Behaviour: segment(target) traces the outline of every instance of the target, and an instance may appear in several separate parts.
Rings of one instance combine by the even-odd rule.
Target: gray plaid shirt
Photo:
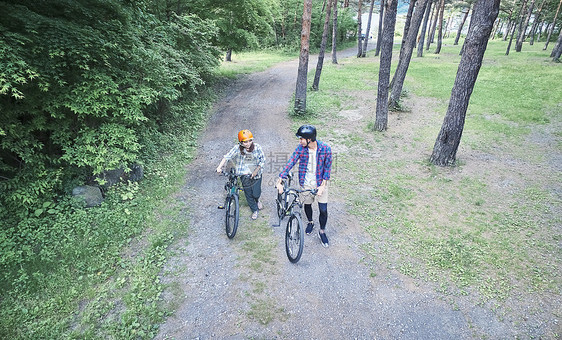
[[[265,156],[262,149],[260,145],[254,142],[254,151],[251,153],[245,153],[243,156],[240,151],[239,145],[236,145],[223,157],[234,164],[237,175],[247,175],[252,174],[255,169],[260,165],[260,169],[258,172],[257,177],[261,177],[263,170],[265,166]]]

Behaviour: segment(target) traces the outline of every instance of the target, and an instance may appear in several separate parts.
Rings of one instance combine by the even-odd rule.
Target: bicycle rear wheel
[[[239,219],[239,199],[237,195],[229,195],[226,199],[225,206],[226,210],[225,223],[226,233],[229,239],[233,239],[235,235],[238,227]]]
[[[302,222],[301,218],[299,214],[292,214],[287,222],[285,239],[286,253],[288,258],[290,262],[295,263],[299,261],[301,257],[303,251],[304,243],[304,231]]]

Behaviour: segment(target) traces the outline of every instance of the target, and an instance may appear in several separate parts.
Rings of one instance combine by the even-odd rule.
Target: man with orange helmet
[[[252,212],[251,218],[255,220],[258,216],[258,211],[264,208],[259,200],[261,193],[262,175],[265,164],[265,156],[260,145],[253,142],[254,136],[249,130],[245,129],[238,132],[238,139],[239,143],[232,148],[222,159],[216,170],[219,174],[226,162],[231,161],[234,165],[235,173],[240,176],[244,190],[245,197]]]

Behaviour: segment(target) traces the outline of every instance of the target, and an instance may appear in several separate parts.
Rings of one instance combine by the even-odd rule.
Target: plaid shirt
[[[332,161],[332,154],[330,146],[322,142],[318,141],[317,144],[318,146],[316,152],[317,159],[316,176],[317,186],[321,185],[323,180],[329,180],[330,176]],[[291,157],[279,175],[282,178],[287,178],[289,172],[299,160],[299,184],[304,187],[305,177],[309,156],[309,149],[299,144],[293,153]]]
[[[257,178],[261,177],[265,163],[265,156],[261,147],[259,144],[254,143],[254,151],[251,153],[247,153],[244,155],[241,154],[240,149],[238,144],[233,147],[224,157],[226,159],[233,162],[235,165],[236,175],[248,175],[252,173],[260,165],[260,170],[258,171]]]

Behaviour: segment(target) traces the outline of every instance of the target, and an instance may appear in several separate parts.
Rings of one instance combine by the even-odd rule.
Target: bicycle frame
[[[279,225],[284,218],[298,212],[299,214],[302,207],[302,203],[300,199],[300,194],[303,193],[309,192],[313,195],[317,194],[317,189],[309,189],[301,190],[303,189],[290,188],[293,176],[290,172],[287,179],[283,181],[283,187],[284,189],[282,194],[278,194],[278,209]],[[299,207],[298,211],[296,211],[295,207]]]

